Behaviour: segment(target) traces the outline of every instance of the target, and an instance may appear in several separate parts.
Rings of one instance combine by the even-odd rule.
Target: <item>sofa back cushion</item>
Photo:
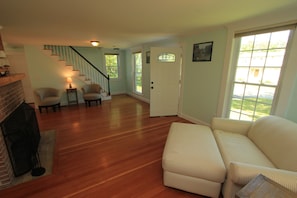
[[[296,155],[297,147],[297,124],[291,121],[275,116],[268,116],[256,120],[250,129],[248,133],[248,137],[253,141],[272,162],[278,168],[294,171],[297,171],[297,159]]]

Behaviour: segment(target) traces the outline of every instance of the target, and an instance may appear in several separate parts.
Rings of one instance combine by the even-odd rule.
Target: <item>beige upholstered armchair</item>
[[[95,104],[98,105],[98,100],[100,105],[101,103],[101,89],[102,89],[100,85],[98,84],[88,84],[84,86],[83,86],[82,90],[83,94],[83,98],[85,102],[86,107],[91,105],[92,100],[93,101],[97,103]]]
[[[39,88],[35,90],[34,91],[34,95],[36,104],[38,107],[41,114],[42,112],[42,108],[45,108],[48,113],[48,108],[51,107],[55,112],[57,107],[60,111],[60,101],[61,97],[60,95],[60,91],[54,88]]]

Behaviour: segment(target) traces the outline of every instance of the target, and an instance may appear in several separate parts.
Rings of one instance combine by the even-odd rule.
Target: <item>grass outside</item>
[[[231,111],[238,112],[238,114],[241,110],[241,113],[246,115],[250,117],[253,117],[254,114],[254,119],[265,116],[270,114],[272,101],[271,99],[262,98],[258,98],[257,104],[256,102],[256,98],[249,98],[242,100],[243,99],[233,98],[232,100],[231,107]]]

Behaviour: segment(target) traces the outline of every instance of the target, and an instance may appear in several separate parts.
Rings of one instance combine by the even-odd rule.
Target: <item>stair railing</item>
[[[91,83],[98,83],[103,89],[107,91],[108,95],[110,95],[110,77],[101,71],[85,57],[74,48],[75,47],[69,46],[60,46],[48,45],[44,45],[44,49],[47,50],[51,50],[53,55],[56,55],[60,57],[60,60],[66,61],[66,65],[70,65],[72,66],[74,71],[78,71],[80,76],[85,76],[85,80],[87,81],[91,81]]]

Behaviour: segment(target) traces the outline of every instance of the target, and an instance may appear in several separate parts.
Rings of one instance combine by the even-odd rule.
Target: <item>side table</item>
[[[249,183],[236,193],[236,198],[262,198],[266,197],[273,198],[296,198],[297,196],[294,192],[290,191],[289,190],[261,174],[260,174],[249,182]]]
[[[68,105],[74,104],[78,104],[78,101],[77,88],[69,88],[67,89],[66,90],[67,97],[68,103]]]

